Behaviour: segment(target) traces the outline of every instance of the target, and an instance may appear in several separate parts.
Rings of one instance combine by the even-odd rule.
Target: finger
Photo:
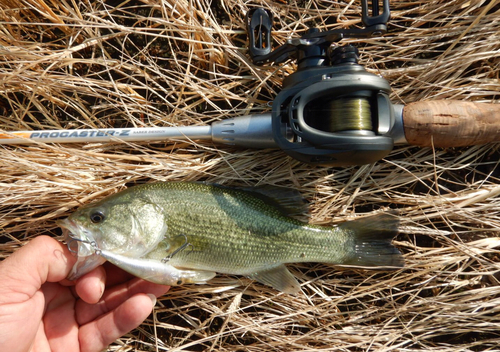
[[[45,282],[56,282],[64,279],[70,271],[76,259],[71,254],[65,245],[48,236],[38,236],[31,241],[26,245],[14,253],[0,264],[0,281],[2,284],[0,287],[0,303],[5,302],[9,302],[13,303],[27,300],[35,294]]]
[[[88,323],[80,328],[79,337],[81,351],[90,352],[95,352],[103,350],[107,346],[118,338],[140,325],[145,320],[152,310],[154,302],[147,294],[137,294],[124,302],[112,311],[96,320]]]
[[[112,264],[108,262],[107,262],[103,265],[106,271],[107,276],[106,277],[106,286],[109,287],[129,281],[134,278],[134,276],[128,273]]]
[[[105,286],[109,287],[112,286],[123,283],[130,280],[135,277],[121,269],[112,264],[107,262],[98,267],[103,267],[105,272]],[[64,279],[59,283],[65,286],[74,286],[77,280],[71,280]]]
[[[128,282],[111,288],[106,290],[101,300],[96,304],[90,304],[80,299],[76,304],[76,313],[77,321],[81,326],[115,309],[121,304],[133,296],[140,293],[151,294],[158,298],[169,290],[169,286],[154,284],[141,279],[136,278]]]
[[[84,301],[88,303],[93,304],[98,303],[105,289],[106,272],[102,266],[99,266],[83,276],[76,281],[75,290],[76,294]]]
[[[79,347],[78,342],[78,325],[76,324],[74,310],[75,298],[71,292],[69,287],[62,286],[57,283],[45,283],[42,287],[46,302],[46,306],[43,318],[43,324],[40,324],[40,319],[38,322],[43,328],[43,332],[41,332],[41,336],[37,336],[38,343],[45,341],[50,344],[50,350],[48,347],[46,351],[77,351]],[[39,351],[45,351],[44,348]],[[31,320],[29,317],[27,321]]]

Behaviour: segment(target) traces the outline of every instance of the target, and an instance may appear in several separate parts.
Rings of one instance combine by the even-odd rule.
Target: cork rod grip
[[[484,144],[495,141],[500,141],[500,104],[477,103],[451,100],[439,100],[437,101],[426,101],[411,103],[405,106],[403,110],[403,120],[405,136],[408,143],[413,145],[443,147],[457,147]]]

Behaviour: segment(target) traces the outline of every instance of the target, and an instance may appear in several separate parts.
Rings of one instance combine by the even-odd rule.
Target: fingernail
[[[105,290],[105,284],[102,280],[100,283],[100,294],[99,299],[101,298]]]
[[[147,296],[151,299],[153,306],[155,306],[157,301],[157,299],[155,295],[148,293]]]

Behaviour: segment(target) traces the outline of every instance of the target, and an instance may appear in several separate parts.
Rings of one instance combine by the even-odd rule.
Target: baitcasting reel
[[[284,80],[282,90],[273,101],[272,120],[272,133],[276,144],[288,154],[296,159],[312,164],[324,164],[337,166],[372,163],[386,156],[393,148],[393,138],[389,133],[395,124],[394,109],[389,99],[390,85],[385,79],[367,71],[358,62],[358,49],[351,45],[339,46],[337,42],[344,38],[364,38],[382,35],[387,31],[386,24],[390,17],[389,0],[384,0],[380,10],[378,0],[372,1],[370,15],[367,0],[362,0],[362,21],[365,28],[348,29],[321,31],[317,28],[311,28],[300,38],[289,39],[285,44],[271,51],[271,39],[272,13],[262,8],[253,9],[247,13],[247,28],[250,54],[254,64],[279,63],[291,59],[297,60],[298,70]]]

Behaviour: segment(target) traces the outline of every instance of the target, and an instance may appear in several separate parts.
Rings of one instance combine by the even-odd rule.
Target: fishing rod
[[[352,28],[321,31],[317,28],[310,28],[302,37],[289,39],[275,50],[271,50],[272,14],[263,8],[256,8],[247,13],[246,20],[250,57],[256,65],[297,60],[298,70],[284,79],[282,89],[273,102],[271,113],[236,117],[213,123],[208,126],[55,130],[6,132],[0,133],[0,144],[109,142],[114,141],[156,141],[168,139],[208,140],[214,143],[238,146],[248,148],[278,148],[298,160],[311,164],[329,166],[359,165],[372,163],[383,158],[397,145],[407,145],[443,147],[458,147],[483,144],[497,140],[500,132],[500,105],[449,100],[415,102],[406,105],[394,104],[389,100],[390,84],[383,78],[367,71],[358,61],[358,50],[354,45],[338,45],[343,38],[368,38],[383,35],[387,30],[387,23],[390,17],[389,0],[377,1],[362,0],[362,22],[365,28]]]

